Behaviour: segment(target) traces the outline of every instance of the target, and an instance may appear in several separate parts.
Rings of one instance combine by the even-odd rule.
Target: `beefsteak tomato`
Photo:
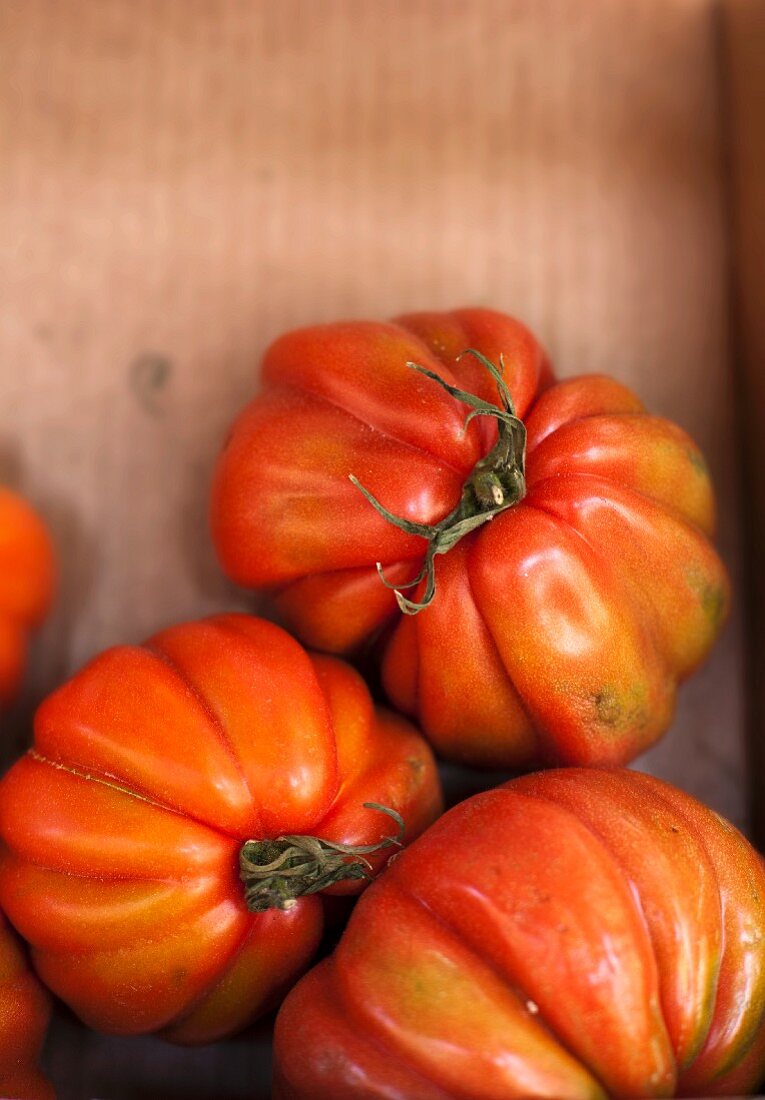
[[[524,325],[491,310],[408,315],[391,324],[349,323],[310,328],[281,337],[265,354],[262,392],[237,419],[218,463],[211,503],[212,534],[223,569],[244,586],[272,588],[285,620],[306,644],[331,652],[346,652],[382,634],[382,679],[393,705],[415,717],[441,754],[470,764],[524,768],[553,763],[623,764],[650,745],[670,724],[677,686],[704,658],[720,628],[728,603],[728,577],[709,540],[714,524],[714,504],[707,469],[697,448],[681,428],[647,413],[636,396],[615,380],[595,375],[554,383],[544,351]]]
[[[402,718],[375,709],[359,674],[335,658],[310,656],[280,627],[245,615],[227,614],[166,629],[141,646],[106,650],[45,701],[36,714],[34,747],[8,773],[0,786],[0,834],[5,845],[0,868],[0,898],[11,921],[32,946],[33,961],[41,977],[87,1024],[101,1031],[126,1034],[158,1031],[173,1042],[209,1042],[241,1028],[274,1003],[314,954],[323,928],[323,888],[334,894],[357,892],[386,859],[402,818],[407,839],[418,834],[441,810],[435,762],[425,741]]]
[[[357,905],[335,953],[300,981],[282,1006],[274,1033],[278,1100],[508,1100],[512,1097],[586,1098],[736,1095],[753,1088],[765,1069],[765,872],[761,858],[732,826],[691,797],[654,778],[635,772],[571,768],[530,775],[469,799],[449,812],[389,867]]]
[[[0,914],[0,1096],[30,1100],[52,1100],[55,1094],[52,1088],[39,1071],[37,1063],[47,1029],[51,1011],[50,998],[33,973],[21,948],[4,917]]]
[[[52,545],[45,525],[28,503],[16,494],[0,485],[0,707],[9,704],[17,693],[24,671],[29,633],[42,622],[50,606],[55,585],[55,565]]]

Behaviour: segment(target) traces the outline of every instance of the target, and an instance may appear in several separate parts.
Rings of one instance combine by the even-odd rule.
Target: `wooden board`
[[[729,203],[732,264],[731,301],[735,385],[739,396],[738,409],[742,491],[746,506],[742,514],[746,553],[743,591],[745,595],[748,756],[748,780],[751,829],[761,848],[765,846],[765,575],[762,567],[765,551],[765,315],[765,6],[757,0],[732,0],[724,6],[721,36],[729,175]]]

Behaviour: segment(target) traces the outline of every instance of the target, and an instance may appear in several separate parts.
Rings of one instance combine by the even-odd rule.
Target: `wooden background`
[[[62,557],[62,592],[56,611],[37,643],[23,700],[2,723],[6,763],[28,743],[30,716],[40,698],[99,649],[220,608],[256,606],[218,575],[204,518],[211,467],[227,425],[257,384],[258,360],[267,342],[286,328],[322,320],[384,316],[403,310],[483,303],[517,314],[542,336],[561,375],[606,370],[635,387],[652,409],[680,422],[705,449],[720,496],[719,544],[737,589],[734,614],[709,663],[682,691],[675,728],[642,764],[687,788],[742,825],[764,821],[756,793],[765,774],[760,738],[747,745],[746,730],[762,730],[762,583],[757,567],[765,526],[762,468],[765,401],[762,378],[763,130],[752,108],[762,97],[763,5],[755,0],[191,0],[0,0],[0,301],[0,477],[27,493],[49,519]],[[45,1063],[62,1097],[236,1097],[267,1095],[267,1030],[197,1051],[92,1035],[62,1011],[47,1046]]]

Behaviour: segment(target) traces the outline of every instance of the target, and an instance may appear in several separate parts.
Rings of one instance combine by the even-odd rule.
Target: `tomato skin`
[[[12,922],[31,945],[34,965],[46,983],[93,1028],[122,1035],[156,1031],[176,1043],[209,1042],[239,1029],[272,1006],[310,962],[325,923],[323,894],[300,896],[291,908],[249,912],[239,876],[239,853],[243,842],[301,833],[348,845],[373,844],[397,831],[393,821],[363,804],[372,801],[401,813],[409,840],[441,812],[440,792],[433,756],[423,739],[404,720],[375,708],[360,676],[336,658],[311,656],[279,626],[244,615],[229,614],[167,629],[139,646],[120,646],[98,656],[43,703],[36,716],[34,745],[0,783],[0,835],[5,845],[0,868],[0,898]],[[357,893],[364,884],[358,880],[332,885],[328,894]],[[375,871],[383,865],[390,851],[369,857]]]
[[[0,485],[0,708],[11,704],[18,691],[25,668],[29,633],[42,623],[52,602],[56,581],[56,569],[53,548],[45,525],[28,503],[16,494]]]
[[[447,813],[389,867],[358,904],[335,953],[301,980],[282,1006],[275,1029],[275,1096],[281,1100],[363,1099],[504,1100],[511,1097],[640,1097],[730,1095],[753,1089],[765,1071],[765,868],[759,856],[733,827],[687,795],[654,778],[630,771],[570,768],[533,774],[469,799]]]
[[[55,1092],[36,1066],[51,1014],[51,999],[33,973],[19,944],[4,917],[0,913],[0,1095],[28,1100],[52,1100]]]
[[[391,324],[353,323],[315,327],[286,334],[265,353],[261,392],[236,421],[217,465],[211,501],[211,529],[221,565],[234,582],[271,591],[288,625],[306,644],[329,652],[348,653],[379,639],[382,682],[396,708],[415,718],[440,754],[474,766],[525,768],[558,764],[623,765],[650,746],[671,723],[677,687],[706,657],[728,612],[730,582],[710,542],[715,520],[714,500],[704,461],[688,435],[668,421],[649,415],[632,391],[607,376],[584,376],[555,384],[545,354],[531,333],[515,320],[486,309],[408,315]],[[478,416],[463,430],[467,407],[406,363],[425,365],[446,381],[497,404],[496,384],[468,347],[505,366],[504,376],[527,431],[526,496],[435,559],[436,593],[431,605],[414,617],[403,616],[375,570],[381,562],[388,583],[402,585],[417,575],[425,551],[424,538],[401,531],[377,512],[349,480],[350,473],[394,515],[418,523],[435,524],[455,508],[471,472],[497,439],[493,418]],[[421,599],[424,583],[406,595]]]

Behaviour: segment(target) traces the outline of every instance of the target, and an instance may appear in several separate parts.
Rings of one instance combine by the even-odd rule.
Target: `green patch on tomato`
[[[686,572],[687,583],[698,599],[703,613],[713,631],[717,631],[724,620],[728,603],[726,590],[719,584],[710,581],[707,575],[696,565],[692,565]]]
[[[643,728],[649,719],[646,687],[642,684],[635,684],[627,693],[612,685],[605,685],[597,692],[589,696],[589,703],[594,709],[599,724],[617,730],[627,728],[638,729]]]

